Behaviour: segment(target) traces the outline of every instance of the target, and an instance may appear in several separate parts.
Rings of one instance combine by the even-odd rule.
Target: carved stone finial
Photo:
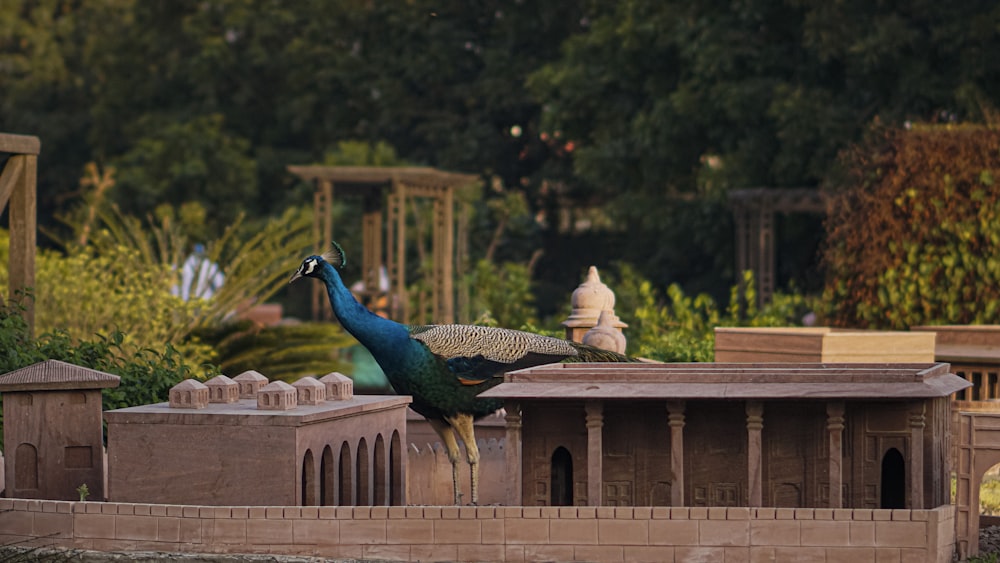
[[[597,326],[601,312],[606,310],[612,312],[612,326],[619,331],[627,325],[614,316],[615,296],[612,290],[601,281],[596,266],[590,266],[586,279],[573,293],[571,299],[572,310],[571,314],[562,324],[566,330],[566,338],[576,342],[581,342],[585,333],[589,330]]]
[[[257,393],[257,408],[260,410],[287,410],[294,409],[297,405],[297,392],[295,387],[283,381],[274,381],[260,388]]]
[[[611,310],[605,310],[600,313],[598,322],[596,326],[585,333],[582,340],[584,344],[623,354],[625,353],[627,342],[623,332],[615,325],[624,325]]]
[[[206,387],[209,389],[209,402],[214,403],[233,403],[238,401],[240,396],[238,383],[229,377],[221,374],[205,382]]]
[[[239,387],[239,399],[251,399],[255,398],[257,393],[260,388],[268,383],[267,378],[255,370],[248,370],[233,378]]]

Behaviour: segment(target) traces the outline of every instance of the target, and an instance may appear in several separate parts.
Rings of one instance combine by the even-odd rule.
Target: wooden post
[[[507,401],[505,405],[506,414],[505,419],[506,425],[505,448],[506,480],[506,502],[508,506],[522,506],[522,481],[523,477],[522,454],[522,409],[520,403]]]
[[[748,442],[747,452],[748,460],[748,505],[752,507],[762,507],[762,451],[763,403],[759,401],[747,401],[746,406]]]
[[[37,156],[40,151],[40,142],[37,137],[20,135],[0,134],[0,152],[12,153],[0,174],[0,212],[9,205],[10,245],[9,266],[9,297],[13,298],[17,292],[35,287],[35,259],[37,230],[36,219],[36,198]],[[33,334],[34,324],[34,301],[29,299],[23,301],[25,320],[28,326],[29,334]]]
[[[315,247],[313,251],[317,254],[321,254],[326,250],[332,239],[332,211],[333,185],[331,181],[321,179],[316,181],[314,189],[314,210],[313,233]],[[331,307],[327,305],[325,288],[319,283],[314,283],[312,294],[312,314],[313,320],[332,320],[333,315]]]
[[[826,404],[827,420],[828,464],[828,507],[833,508],[843,508],[843,490],[842,469],[844,417],[845,407],[843,402],[837,401],[831,401]]]
[[[602,465],[603,459],[603,403],[599,401],[588,401],[585,406],[588,443],[587,453],[588,481],[588,506],[602,506],[603,479],[603,469]]]
[[[685,401],[669,401],[667,405],[669,424],[671,434],[670,453],[670,459],[672,476],[671,491],[671,506],[680,507],[685,506],[684,499],[685,482],[684,475],[684,454],[683,431],[685,423]]]

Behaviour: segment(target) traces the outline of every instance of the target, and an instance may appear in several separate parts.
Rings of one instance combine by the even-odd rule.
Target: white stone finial
[[[612,325],[619,330],[627,325],[619,320],[613,313],[615,302],[615,295],[609,287],[600,281],[599,273],[595,266],[590,266],[585,280],[573,293],[571,299],[572,310],[571,314],[562,324],[566,330],[567,338],[574,341],[581,342],[585,332],[597,325],[602,311],[612,311]]]
[[[612,310],[603,310],[600,315],[596,326],[585,333],[582,340],[584,344],[619,353],[624,354],[627,343],[625,336],[615,324],[625,324],[620,322]]]

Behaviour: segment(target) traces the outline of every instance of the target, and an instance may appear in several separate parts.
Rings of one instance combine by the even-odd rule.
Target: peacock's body
[[[397,393],[412,396],[411,408],[426,418],[442,438],[453,467],[455,502],[460,503],[457,474],[459,452],[455,431],[465,444],[472,475],[472,504],[477,503],[479,453],[474,436],[473,421],[496,411],[503,405],[499,400],[478,398],[478,394],[501,382],[505,372],[532,366],[563,361],[631,361],[623,355],[576,343],[517,330],[469,325],[442,325],[408,326],[375,315],[357,301],[343,282],[335,267],[342,267],[345,261],[343,251],[334,242],[334,249],[322,256],[311,256],[305,259],[290,281],[303,277],[317,278],[325,284],[333,310],[343,327],[368,349]]]

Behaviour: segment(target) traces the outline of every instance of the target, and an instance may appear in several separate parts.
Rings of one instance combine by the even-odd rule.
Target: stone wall
[[[448,458],[446,448],[439,442],[426,443],[421,447],[412,442],[407,449],[407,470],[406,479],[407,505],[451,505],[454,498],[452,472],[452,466]],[[479,505],[501,504],[505,501],[506,469],[503,446],[504,440],[491,439],[477,439],[480,456],[480,464]],[[466,460],[464,445],[460,441],[461,456],[458,468],[460,489],[465,495],[471,490],[469,465]]]
[[[108,551],[159,551],[201,553],[258,553],[307,555],[333,558],[440,561],[610,561],[797,561],[862,563],[880,561],[950,563],[954,546],[954,506],[915,510],[738,508],[488,507],[223,507],[0,499],[0,542]]]

